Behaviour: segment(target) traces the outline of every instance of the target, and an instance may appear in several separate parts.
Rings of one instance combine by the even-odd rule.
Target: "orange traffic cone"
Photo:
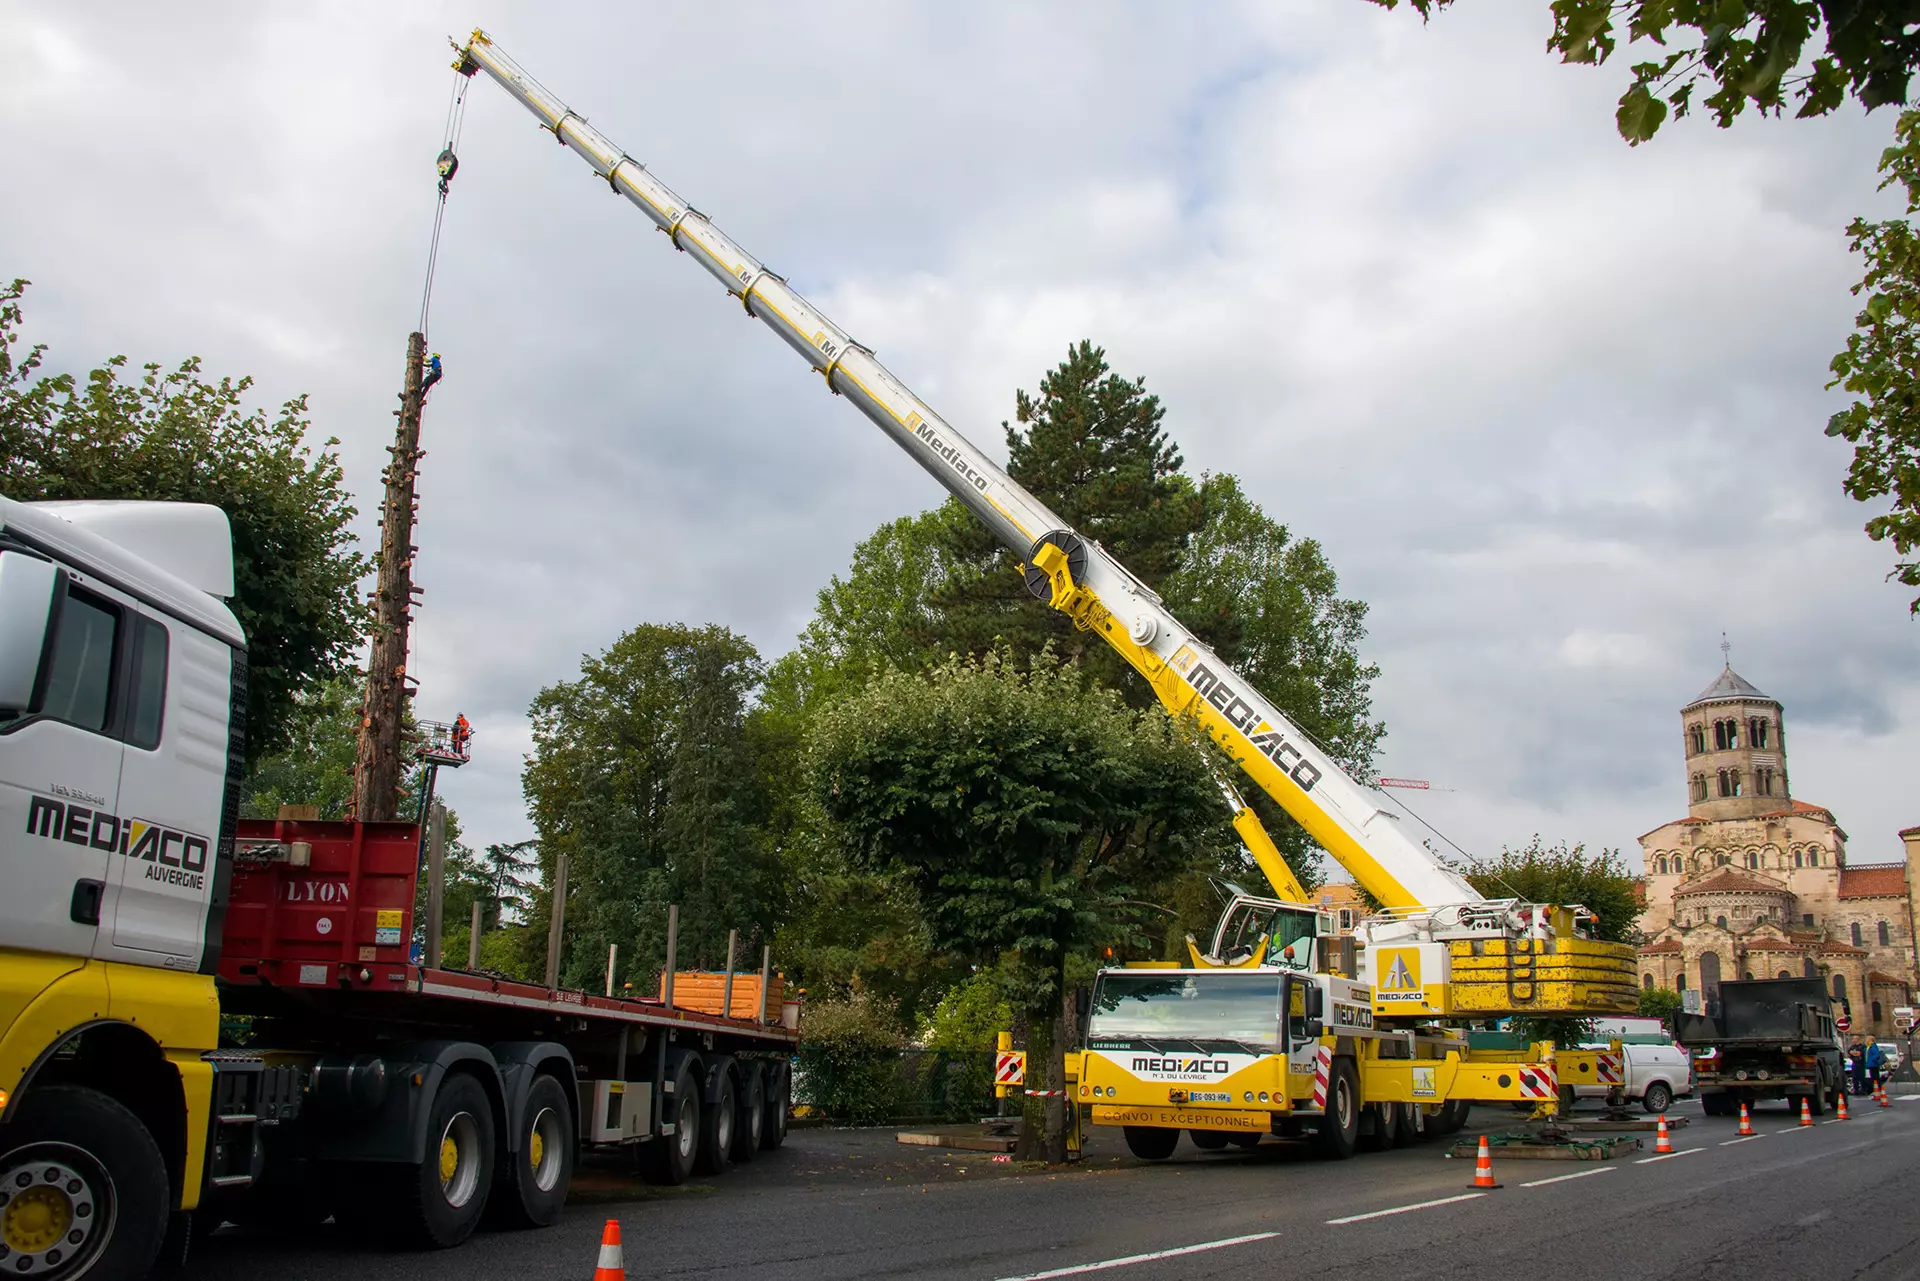
[[[1496,1189],[1503,1186],[1494,1180],[1491,1162],[1490,1149],[1487,1137],[1483,1134],[1479,1140],[1476,1171],[1472,1186],[1477,1189]]]
[[[1803,1127],[1809,1127],[1814,1125],[1807,1096],[1802,1096],[1799,1125]]]
[[[1656,1137],[1655,1154],[1669,1154],[1673,1152],[1668,1124],[1666,1116],[1662,1114],[1659,1119]]]
[[[1741,1102],[1739,1136],[1750,1137],[1754,1134],[1747,1103]]]
[[[593,1281],[625,1281],[623,1257],[619,1224],[617,1220],[608,1219],[605,1226],[596,1269]]]
[[[1877,1089],[1878,1105],[1883,1108],[1887,1108],[1891,1107],[1891,1100],[1886,1091],[1884,1082]]]
[[[1846,1092],[1843,1090],[1838,1094],[1837,1119],[1841,1121],[1850,1120],[1850,1114],[1847,1102]]]

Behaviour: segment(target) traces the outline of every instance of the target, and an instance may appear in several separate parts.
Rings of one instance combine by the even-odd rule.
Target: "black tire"
[[[158,1259],[168,1228],[171,1194],[166,1165],[156,1142],[133,1112],[107,1095],[77,1086],[46,1086],[30,1090],[16,1107],[17,1113],[0,1131],[0,1219],[6,1226],[8,1250],[3,1268],[9,1274],[28,1262],[37,1281],[70,1281],[85,1276],[110,1281],[145,1276]]]
[[[638,1148],[638,1162],[642,1178],[655,1185],[676,1186],[685,1182],[695,1168],[704,1109],[695,1073],[687,1066],[682,1066],[674,1082],[674,1092],[663,1099],[662,1120],[675,1127],[673,1134],[661,1134]]]
[[[497,1137],[493,1103],[479,1080],[465,1072],[451,1072],[444,1078],[429,1110],[425,1153],[419,1165],[374,1167],[348,1217],[375,1225],[393,1243],[417,1249],[451,1248],[472,1234],[485,1212],[493,1185]]]
[[[699,1130],[698,1150],[694,1168],[697,1173],[710,1176],[724,1173],[733,1163],[732,1153],[738,1113],[738,1092],[731,1060],[719,1059],[708,1069],[717,1080],[711,1098],[707,1099]]]
[[[1443,1104],[1429,1121],[1429,1133],[1434,1137],[1447,1137],[1465,1128],[1473,1104],[1471,1100],[1457,1099]]]
[[[1357,1147],[1360,1113],[1356,1076],[1351,1058],[1335,1058],[1328,1083],[1326,1114],[1318,1119],[1314,1134],[1315,1149],[1325,1159],[1346,1159],[1353,1155]]]
[[[1701,1101],[1703,1112],[1706,1116],[1723,1117],[1735,1115],[1737,1110],[1730,1095],[1722,1093],[1703,1094]]]
[[[1245,1150],[1252,1150],[1258,1147],[1265,1136],[1258,1132],[1237,1131],[1230,1134],[1229,1139],[1230,1144]]]
[[[1642,1107],[1649,1114],[1659,1114],[1669,1111],[1673,1102],[1673,1094],[1671,1089],[1664,1081],[1654,1081],[1649,1084],[1641,1100]]]
[[[1361,1109],[1358,1123],[1357,1148],[1363,1152],[1372,1153],[1384,1151],[1392,1146],[1393,1122],[1392,1105],[1374,1103],[1364,1105]]]
[[[1383,1104],[1383,1111],[1390,1120],[1389,1143],[1394,1148],[1403,1148],[1411,1146],[1416,1141],[1418,1125],[1414,1117],[1414,1106],[1408,1102]]]
[[[1188,1136],[1195,1146],[1204,1151],[1215,1151],[1225,1149],[1231,1137],[1230,1132],[1214,1130],[1194,1129],[1188,1131]]]
[[[790,1074],[786,1064],[769,1064],[767,1069],[766,1112],[760,1138],[762,1151],[777,1150],[785,1141],[788,1131],[790,1104]]]
[[[734,1129],[732,1156],[736,1164],[753,1161],[761,1148],[766,1113],[765,1098],[765,1080],[761,1063],[754,1062],[740,1064],[745,1075]]]
[[[1171,1156],[1177,1146],[1181,1131],[1156,1127],[1124,1126],[1123,1132],[1126,1145],[1131,1153],[1139,1159],[1153,1161],[1163,1160]]]
[[[496,1183],[490,1200],[502,1225],[524,1228],[549,1226],[557,1219],[565,1203],[573,1171],[576,1150],[574,1122],[563,1085],[555,1078],[544,1074],[535,1078],[528,1092],[518,1137],[519,1151],[508,1154],[503,1143],[496,1157]]]
[[[1816,1084],[1815,1088],[1805,1095],[1810,1115],[1817,1118],[1824,1115],[1827,1109],[1826,1094],[1824,1088]],[[1798,1108],[1792,1108],[1796,1115]]]

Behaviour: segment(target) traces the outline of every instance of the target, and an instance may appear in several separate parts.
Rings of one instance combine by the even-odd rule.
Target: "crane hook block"
[[[442,195],[446,194],[451,181],[457,171],[458,165],[457,157],[450,146],[443,149],[436,161],[436,170],[439,176],[439,190]]]

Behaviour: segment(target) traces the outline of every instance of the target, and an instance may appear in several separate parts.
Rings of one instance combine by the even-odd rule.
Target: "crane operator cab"
[[[1220,920],[1209,954],[1196,958],[1202,966],[1242,968],[1262,965],[1302,972],[1325,970],[1328,957],[1319,954],[1336,936],[1332,916],[1305,906],[1243,894],[1235,897]]]

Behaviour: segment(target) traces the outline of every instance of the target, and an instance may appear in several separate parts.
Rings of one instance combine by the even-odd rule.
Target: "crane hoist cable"
[[[428,332],[431,298],[448,192],[458,166],[457,151],[464,122],[465,92],[471,81],[456,71],[454,84],[443,130],[443,147],[434,164],[438,175],[437,200],[421,301],[418,331],[424,335]]]

